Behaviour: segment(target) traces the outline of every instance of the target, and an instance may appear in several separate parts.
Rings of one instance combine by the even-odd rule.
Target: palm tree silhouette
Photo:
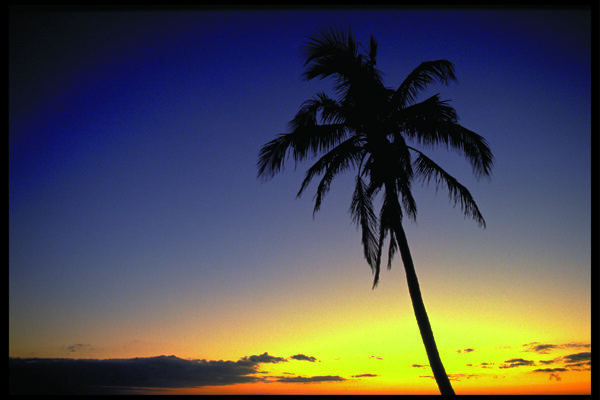
[[[465,157],[470,164],[476,177],[490,177],[493,164],[493,156],[484,138],[458,124],[456,111],[445,101],[440,100],[439,94],[417,103],[415,98],[427,85],[436,81],[445,84],[456,80],[453,64],[445,60],[422,62],[395,90],[383,86],[381,72],[376,68],[377,42],[372,35],[367,49],[356,41],[350,29],[331,28],[315,33],[305,44],[306,70],[303,76],[307,79],[333,77],[336,100],[322,92],[305,102],[289,125],[290,132],[279,135],[260,149],[258,164],[258,176],[267,179],[280,172],[287,157],[292,157],[296,163],[314,157],[321,156],[307,171],[297,196],[301,195],[314,177],[322,175],[316,191],[313,215],[318,211],[333,179],[339,174],[350,169],[356,170],[355,187],[349,211],[353,221],[361,231],[364,255],[374,274],[373,289],[378,283],[384,242],[389,234],[388,270],[395,252],[399,251],[405,270],[409,292],[418,325],[435,379],[442,394],[455,394],[439,355],[421,294],[419,284],[402,222],[404,216],[416,221],[417,208],[410,188],[414,179],[448,188],[450,199],[460,206],[466,217],[473,218],[481,227],[485,227],[485,221],[469,191],[453,177],[418,149],[443,145]],[[379,193],[381,206],[377,216],[374,205]]]

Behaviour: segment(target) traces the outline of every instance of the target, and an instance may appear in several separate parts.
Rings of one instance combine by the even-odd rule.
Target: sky
[[[439,394],[417,328],[400,259],[381,274],[379,285],[372,290],[372,272],[363,257],[360,235],[349,216],[353,174],[339,176],[313,219],[313,184],[300,199],[295,198],[309,163],[287,163],[285,171],[267,182],[256,178],[259,148],[285,130],[302,103],[321,90],[333,94],[331,79],[303,81],[302,44],[317,30],[336,25],[351,27],[362,44],[373,34],[378,42],[378,62],[386,86],[397,87],[422,61],[446,59],[454,64],[458,83],[430,86],[419,99],[438,93],[457,110],[461,124],[487,138],[495,158],[492,179],[475,180],[467,162],[444,148],[425,152],[469,188],[487,223],[486,230],[464,217],[441,188],[414,186],[418,210],[416,223],[406,221],[405,228],[439,353],[457,394],[591,393],[591,378],[592,30],[590,9],[200,9],[9,11],[9,355],[11,371],[27,371],[26,387],[52,392],[57,371],[68,371],[86,389],[152,393],[218,393]],[[109,383],[78,378],[80,371],[95,371],[86,377],[120,376]],[[40,377],[26,368],[39,364]]]

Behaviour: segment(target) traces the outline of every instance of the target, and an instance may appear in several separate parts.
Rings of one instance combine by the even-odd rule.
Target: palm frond
[[[268,179],[271,178],[276,174],[281,171],[292,139],[289,133],[287,134],[280,134],[274,139],[265,144],[260,150],[257,164],[258,170],[258,178]]]
[[[397,178],[396,182],[397,188],[397,192],[400,196],[401,202],[406,215],[413,221],[416,221],[417,209],[416,202],[412,194],[411,188],[412,176],[411,174],[410,179]]]
[[[394,115],[395,120],[402,121],[409,129],[413,124],[418,126],[419,123],[428,122],[434,123],[445,122],[457,122],[458,119],[456,111],[453,107],[449,105],[449,101],[440,99],[440,95],[436,94],[421,102],[415,103],[397,111]]]
[[[351,206],[349,210],[352,220],[361,230],[361,241],[363,245],[364,257],[374,272],[377,268],[376,264],[378,259],[378,239],[376,234],[377,224],[377,219],[373,207],[372,198],[367,192],[364,182],[358,174],[355,179],[355,189],[352,198]]]
[[[329,190],[331,182],[337,175],[351,167],[357,166],[363,155],[364,151],[357,136],[353,136],[328,152],[324,155],[314,164],[308,169],[297,196],[299,198],[315,176],[323,174],[315,195],[315,204],[313,214],[319,211],[322,201]]]
[[[354,99],[362,97],[356,93],[364,93],[365,89],[375,83],[380,87],[382,74],[375,66],[376,62],[377,46],[375,39],[371,37],[370,46],[367,54],[360,54],[359,49],[362,45],[355,40],[353,33],[350,29],[345,30],[338,27],[318,32],[308,40],[304,47],[305,62],[306,70],[303,74],[304,79],[310,80],[318,77],[322,79],[332,76],[335,80],[334,90],[344,98],[351,94]]]
[[[310,167],[305,173],[305,177],[297,194],[297,197],[300,197],[314,177],[323,174],[329,168],[337,166],[340,168],[344,166],[350,166],[351,162],[354,165],[362,155],[362,148],[358,145],[359,137],[353,136],[340,144],[325,154]]]
[[[456,111],[445,101],[438,100],[440,96],[436,95],[424,101],[413,105],[401,111],[398,115],[401,116],[402,128],[407,136],[414,138],[423,145],[433,147],[441,144],[456,151],[467,159],[472,167],[474,173],[477,178],[490,176],[493,165],[493,155],[487,142],[482,136],[464,127],[457,123]]]
[[[396,188],[391,187],[389,183],[385,185],[382,205],[380,210],[379,225],[379,237],[377,249],[377,257],[374,274],[373,289],[377,286],[379,278],[381,261],[381,256],[383,245],[389,233],[390,236],[389,243],[387,268],[391,268],[391,263],[394,255],[398,247],[394,232],[394,228],[397,223],[401,223],[402,217],[402,211],[398,200]]]
[[[352,31],[349,29],[345,30],[339,27],[334,27],[318,32],[309,38],[304,47],[305,65],[307,68],[303,75],[308,80],[318,77],[322,79],[335,74],[343,76],[348,74],[353,69],[360,65],[360,59],[358,53],[358,44],[355,40]]]
[[[329,149],[337,144],[346,137],[346,129],[344,124],[326,124],[325,125],[299,126],[294,131],[276,136],[277,137],[264,145],[259,152],[258,167],[258,177],[265,179],[271,178],[282,170],[285,160],[288,156],[292,156],[296,163],[317,155],[321,152]]]
[[[474,219],[481,227],[485,228],[485,221],[472,196],[466,187],[461,184],[453,177],[420,151],[410,147],[410,149],[418,153],[418,157],[414,161],[414,170],[417,175],[424,183],[429,184],[432,178],[436,185],[436,190],[440,186],[444,186],[448,189],[450,201],[454,201],[454,205],[459,204],[465,216]]]
[[[320,92],[311,99],[307,100],[301,106],[295,117],[288,124],[291,131],[307,126],[313,126],[319,123],[341,123],[344,119],[344,109],[336,100],[332,99],[324,93]]]
[[[305,101],[295,116],[289,123],[290,133],[281,134],[263,146],[259,152],[258,171],[258,176],[267,179],[280,172],[283,167],[286,157],[292,156],[296,163],[317,155],[322,152],[330,149],[341,142],[347,136],[342,107],[335,101],[323,93],[319,93],[312,99]]]
[[[454,65],[450,62],[446,60],[437,60],[433,61],[427,61],[422,63],[410,73],[397,90],[392,99],[393,103],[402,109],[415,101],[418,94],[425,89],[428,84],[438,81],[443,84],[447,84],[451,81],[457,81],[456,77],[454,73]]]
[[[374,36],[372,35],[371,34],[370,41],[369,49],[368,53],[369,57],[369,61],[373,66],[376,65],[377,49],[377,42]]]
[[[472,167],[474,175],[478,178],[491,176],[493,164],[493,155],[486,139],[480,135],[458,124],[443,124],[441,132],[448,137],[447,141],[449,145],[457,150],[468,160]]]

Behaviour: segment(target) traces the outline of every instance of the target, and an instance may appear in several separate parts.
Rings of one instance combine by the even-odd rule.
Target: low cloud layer
[[[95,359],[69,359],[9,358],[9,394],[128,394],[138,392],[142,389],[151,389],[159,393],[159,389],[216,386],[258,382],[305,383],[340,382],[349,379],[336,375],[298,376],[269,376],[260,371],[259,365],[283,363],[293,360],[305,362],[318,362],[317,357],[301,354],[296,354],[287,358],[274,356],[266,353],[243,357],[237,361],[227,361],[187,360],[172,356],[163,356],[144,358],[99,360]],[[354,375],[350,379],[374,377],[378,375],[365,373]],[[73,347],[79,348],[80,344]]]
[[[227,361],[186,360],[171,356],[161,356],[148,358],[95,360],[83,359],[9,359],[9,389],[11,393],[54,394],[103,394],[118,393],[120,387],[169,388],[184,388],[202,386],[224,385],[253,382],[259,379],[255,375],[258,362],[245,359],[236,362]]]
[[[345,380],[338,376],[328,376],[272,378],[258,373],[260,364],[288,362],[288,359],[263,353],[244,357],[237,361],[227,361],[187,360],[172,356],[162,356],[146,358],[97,360],[93,359],[30,359],[9,358],[9,393],[14,394],[20,393],[41,394],[117,394],[126,392],[131,388],[186,388],[206,386],[216,386],[257,382],[320,382]],[[296,360],[315,362],[317,358],[301,354],[297,354],[289,358]]]

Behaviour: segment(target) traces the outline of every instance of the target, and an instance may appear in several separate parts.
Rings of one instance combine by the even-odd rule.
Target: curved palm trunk
[[[395,226],[394,231],[405,270],[406,274],[409,292],[420,332],[435,379],[442,395],[455,395],[439,355],[430,323],[426,311],[422,297],[418,280],[415,270],[407,240],[402,224],[399,222]]]

